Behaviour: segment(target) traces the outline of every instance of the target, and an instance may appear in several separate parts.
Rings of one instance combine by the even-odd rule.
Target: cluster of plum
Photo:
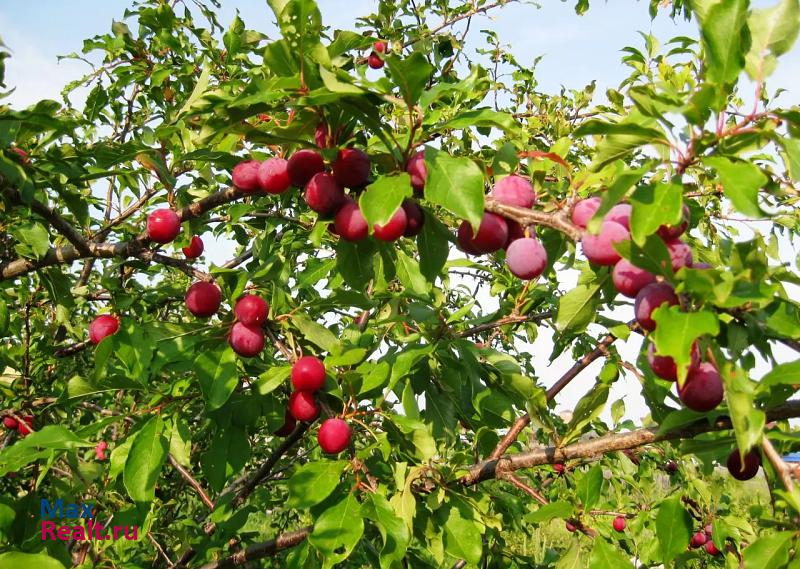
[[[719,555],[721,552],[715,545],[712,539],[712,524],[707,524],[704,528],[693,535],[690,542],[690,548],[695,549],[703,547],[708,554],[714,556]]]
[[[614,244],[630,239],[630,227],[631,205],[623,203],[613,207],[603,219],[599,232],[595,235],[587,233],[581,240],[582,250],[589,261],[600,266],[613,266],[612,279],[618,292],[634,300],[634,311],[637,323],[646,331],[653,331],[657,326],[651,315],[659,307],[665,304],[669,306],[679,305],[680,301],[673,286],[665,281],[660,281],[651,273],[622,258],[614,248]],[[724,395],[722,380],[716,367],[710,362],[702,362],[699,346],[695,343],[692,347],[691,361],[684,384],[678,390],[679,398],[685,406],[697,412],[708,412],[720,404]],[[691,248],[680,238],[689,226],[690,210],[684,205],[680,224],[672,226],[662,226],[656,231],[669,252],[672,270],[677,271],[684,267],[699,269],[710,267],[704,264],[694,264]],[[655,355],[655,346],[652,342],[648,347],[647,360],[654,374],[664,380],[677,381],[677,367],[672,357]],[[579,201],[572,210],[572,222],[583,229],[601,206],[601,200],[598,196]]]
[[[324,218],[332,219],[331,231],[345,240],[355,242],[369,237],[370,229],[354,197],[366,187],[370,178],[371,166],[369,156],[360,149],[350,147],[341,149],[328,172],[323,156],[314,149],[301,149],[286,159],[275,157],[264,161],[248,160],[240,163],[233,169],[232,176],[234,187],[245,193],[263,192],[273,194],[283,193],[293,186],[304,189],[304,198],[308,207]],[[415,200],[407,199],[394,213],[386,224],[372,226],[372,234],[377,239],[388,242],[394,241],[402,237],[413,237],[421,231],[424,221],[424,212]],[[407,168],[412,178],[412,186],[417,187],[414,181],[422,179],[422,187],[427,176],[423,156],[419,154],[410,160]],[[350,190],[352,194],[345,194],[345,188]]]
[[[517,222],[491,212],[485,212],[477,231],[466,221],[462,222],[458,229],[457,238],[461,250],[472,255],[489,254],[505,248],[506,252],[505,262],[511,273],[524,280],[532,280],[538,278],[546,269],[548,260],[546,251],[540,241],[530,235],[530,228],[524,228]],[[497,181],[490,193],[491,197],[502,204],[526,208],[531,208],[536,202],[537,197],[533,187],[528,180],[514,173]]]
[[[20,417],[23,421],[19,421],[11,416],[4,416],[2,422],[4,427],[9,430],[16,430],[19,435],[24,437],[31,433],[34,420],[34,417],[30,415],[24,415]]]
[[[326,371],[324,364],[321,360],[313,356],[302,356],[296,360],[292,367],[291,374],[291,381],[294,391],[290,396],[284,424],[275,434],[281,436],[288,436],[296,428],[296,421],[312,422],[317,419],[320,413],[320,407],[316,400],[316,395],[324,386]],[[339,418],[329,418],[322,422],[317,436],[319,445],[323,452],[331,454],[338,454],[349,446],[352,434],[351,430],[347,422]]]
[[[387,49],[387,45],[386,42],[378,40],[373,45],[373,49],[367,59],[367,62],[370,68],[377,70],[383,68],[385,63],[381,55],[386,53]]]

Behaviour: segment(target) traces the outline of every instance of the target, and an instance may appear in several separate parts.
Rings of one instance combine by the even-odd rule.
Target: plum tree
[[[222,299],[222,295],[218,286],[214,283],[203,281],[199,281],[192,284],[187,290],[185,297],[185,304],[190,313],[197,317],[204,318],[210,317],[217,313],[220,307]]]
[[[535,16],[537,8],[522,0],[427,2],[377,0],[350,28],[344,18],[331,28],[317,0],[276,0],[260,4],[269,29],[255,27],[234,10],[226,23],[219,2],[140,0],[84,44],[76,64],[89,66],[61,92],[38,102],[3,73],[20,61],[0,40],[0,414],[6,426],[0,441],[0,567],[85,565],[219,569],[246,563],[266,567],[627,567],[757,565],[765,551],[782,566],[798,563],[800,502],[779,457],[798,448],[798,283],[800,114],[777,68],[800,30],[796,2],[649,2],[634,8],[654,30],[624,46],[620,32],[593,49],[623,50],[624,78],[586,77],[569,61],[582,47],[551,54],[564,69],[576,69],[569,88],[546,90],[536,52],[510,42],[494,25],[495,15]],[[29,523],[41,497],[93,504],[96,520],[138,526],[138,540],[47,544]],[[680,38],[656,37],[668,18],[684,19]],[[734,444],[750,455],[720,475]],[[579,12],[607,10],[597,1],[573,0]],[[705,549],[688,547],[695,532],[705,536]]]
[[[98,344],[105,338],[116,333],[119,329],[120,323],[118,319],[112,315],[104,314],[96,317],[91,323],[89,327],[89,339],[94,344]]]
[[[252,294],[246,294],[239,298],[235,304],[234,311],[237,320],[243,324],[250,326],[261,326],[267,321],[269,307],[266,301],[258,295]]]
[[[350,444],[352,433],[350,428],[346,421],[338,418],[331,418],[322,422],[318,432],[318,442],[322,451],[328,454],[338,454],[345,450]]]
[[[147,219],[147,233],[150,239],[157,243],[163,244],[171,242],[179,235],[181,227],[180,223],[180,219],[177,213],[171,209],[167,208],[160,208],[151,213]]]

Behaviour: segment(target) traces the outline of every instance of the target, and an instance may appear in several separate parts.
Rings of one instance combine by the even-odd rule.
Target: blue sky
[[[538,87],[545,92],[557,92],[561,86],[580,89],[596,78],[598,98],[610,87],[615,87],[629,72],[620,62],[622,48],[629,45],[641,48],[643,41],[638,32],[652,33],[663,43],[678,35],[697,37],[696,24],[682,20],[673,21],[664,15],[651,22],[648,13],[648,2],[631,0],[593,1],[589,12],[580,18],[573,11],[574,0],[567,2],[548,0],[541,10],[529,4],[512,4],[473,21],[469,51],[481,45],[481,29],[492,28],[522,64],[530,64],[537,56],[545,56],[537,68]],[[0,36],[14,54],[7,62],[6,84],[18,90],[3,103],[22,107],[43,98],[59,99],[60,90],[66,83],[86,73],[87,65],[74,61],[57,62],[56,56],[80,51],[83,39],[109,31],[112,19],[122,19],[128,0],[37,0],[0,3]],[[273,16],[264,0],[224,0],[220,20],[226,27],[238,9],[248,28],[274,36]],[[355,17],[371,13],[377,4],[371,0],[319,0],[324,22],[334,28],[353,28]],[[770,92],[779,87],[789,90],[779,100],[785,106],[800,103],[797,79],[800,74],[800,50],[797,46],[783,58],[768,85]],[[625,396],[628,411],[625,417],[637,419],[647,412],[636,379],[629,377],[615,384],[611,399]],[[598,360],[559,396],[559,409],[571,409],[593,380],[600,364]],[[536,357],[536,370],[545,385],[549,385],[573,363],[568,354],[549,365],[545,357]],[[222,262],[232,256],[225,243],[207,244],[207,261]],[[550,333],[543,328],[536,347],[523,345],[519,348],[546,355],[551,350]],[[635,361],[642,340],[633,337],[618,347],[627,361]],[[788,263],[796,262],[797,248],[788,243],[782,249]],[[562,291],[574,286],[575,275],[564,274]],[[778,348],[779,361],[794,359],[794,354]],[[485,310],[492,310],[496,304],[495,300],[481,297]],[[774,3],[761,0],[751,3],[756,7],[770,6]],[[627,320],[632,315],[622,309],[615,317]],[[757,377],[769,370],[763,363],[757,367]],[[743,87],[743,95],[749,99],[750,91]]]

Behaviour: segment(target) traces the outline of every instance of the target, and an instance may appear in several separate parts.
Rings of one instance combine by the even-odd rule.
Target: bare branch
[[[168,454],[168,458],[170,463],[178,472],[197,492],[203,502],[210,510],[214,510],[214,502],[210,499],[200,483],[176,460],[172,454]]]
[[[291,532],[284,533],[271,540],[253,545],[228,557],[201,566],[200,569],[226,569],[244,565],[248,562],[272,556],[283,550],[296,546],[307,538],[313,530],[313,526],[308,526],[298,530]]]

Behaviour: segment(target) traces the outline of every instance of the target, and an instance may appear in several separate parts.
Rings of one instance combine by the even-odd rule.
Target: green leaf
[[[784,163],[792,179],[800,179],[800,140],[783,137],[777,137],[778,141],[783,148],[783,157]]]
[[[755,398],[755,384],[749,378],[748,373],[744,370],[726,362],[719,371],[723,379],[725,387],[725,394],[728,405],[738,447],[742,452],[746,452],[760,441],[765,423],[765,413],[756,407]]]
[[[287,483],[289,495],[286,505],[292,508],[308,508],[321,502],[331,494],[339,484],[342,473],[347,465],[347,461],[339,461],[322,460],[307,463],[296,470]]]
[[[267,395],[273,391],[287,380],[291,373],[291,366],[287,365],[283,366],[275,366],[270,368],[259,376],[255,384],[256,389],[259,395]]]
[[[476,109],[462,112],[458,114],[453,118],[435,128],[434,131],[444,131],[468,128],[471,127],[495,127],[508,132],[512,131],[518,128],[518,123],[510,114],[489,109]]]
[[[635,149],[650,144],[663,145],[667,143],[665,136],[655,120],[637,113],[633,113],[624,120],[618,123],[609,123],[593,119],[589,121],[577,129],[575,134],[579,136],[592,135],[605,135],[602,141],[598,143],[596,152],[591,167],[592,171],[598,171],[608,164],[625,157]]]
[[[659,128],[650,127],[645,124],[637,122],[623,122],[613,123],[604,121],[597,119],[590,119],[583,123],[574,131],[573,135],[577,137],[592,135],[633,135],[648,138],[656,138],[663,137],[663,133]]]
[[[561,556],[555,565],[555,569],[585,569],[586,565],[586,559],[582,558],[581,551],[581,544],[576,540],[572,540],[568,550]]]
[[[753,10],[748,18],[748,26],[751,37],[751,45],[746,57],[745,69],[753,81],[762,81],[774,71],[778,57],[788,52],[796,40],[800,26],[800,2],[796,0],[783,0],[776,5],[766,8]]]
[[[631,234],[634,242],[641,246],[645,243],[647,236],[655,233],[661,225],[676,225],[680,222],[682,214],[682,200],[683,188],[682,184],[675,182],[640,186],[631,196],[632,211],[630,220]]]
[[[692,523],[691,517],[681,504],[681,499],[679,495],[672,495],[660,504],[656,518],[657,537],[663,561],[666,565],[678,555],[686,550],[691,537]]]
[[[589,559],[589,569],[621,569],[634,567],[630,560],[612,545],[603,539],[598,537],[594,540],[594,544]]]
[[[322,554],[324,568],[327,569],[346,559],[351,553],[363,535],[364,527],[363,519],[360,512],[360,506],[354,494],[350,493],[338,503],[321,514],[314,526],[314,530],[309,537],[309,543]]]
[[[800,360],[782,364],[775,367],[762,378],[759,383],[759,390],[766,390],[776,385],[791,385],[800,384]]]
[[[662,305],[653,312],[653,319],[657,324],[653,337],[655,342],[657,355],[672,357],[677,366],[679,383],[682,387],[691,359],[691,347],[695,340],[704,335],[715,337],[719,334],[719,320],[713,312],[703,310],[694,312],[683,312],[679,306],[672,306]]]
[[[59,561],[51,557],[44,553],[37,553],[33,554],[14,551],[11,551],[0,554],[0,569],[19,569],[24,567],[34,569],[65,569],[64,565]]]
[[[329,329],[315,322],[306,314],[302,312],[296,312],[292,317],[292,322],[297,329],[302,333],[305,339],[313,343],[324,350],[331,352],[335,351],[339,345],[339,339]]]
[[[591,277],[588,282],[580,283],[574,288],[559,298],[556,319],[556,328],[563,333],[579,333],[585,330],[589,323],[593,322],[597,312],[597,307],[599,303],[599,294],[604,284],[609,277],[609,273],[605,271]]]
[[[182,117],[192,109],[193,105],[199,101],[205,93],[208,86],[211,74],[211,65],[207,60],[203,62],[203,67],[192,92],[180,110],[175,116],[176,120]]]
[[[390,569],[395,563],[399,562],[404,558],[410,539],[410,533],[404,521],[396,515],[385,497],[379,494],[369,494],[364,506],[365,515],[374,520],[381,535],[384,545],[380,553],[380,559],[381,569]]]
[[[745,64],[744,54],[748,51],[750,40],[747,25],[747,18],[748,0],[722,0],[713,5],[708,11],[707,16],[700,21],[701,33],[705,56],[704,60],[706,77],[713,83],[721,86],[734,83]]]
[[[540,507],[536,510],[530,513],[525,516],[526,521],[535,524],[547,523],[554,519],[566,519],[573,516],[575,512],[575,508],[571,503],[564,501],[555,501]]]
[[[425,187],[425,197],[432,202],[443,207],[459,217],[466,220],[475,228],[479,227],[483,215],[484,201],[484,179],[483,174],[477,164],[469,158],[463,157],[454,157],[445,152],[427,146],[425,153],[425,161],[429,172]]]
[[[250,457],[251,449],[247,434],[244,429],[235,425],[227,425],[223,427],[218,427],[215,432],[207,451],[201,456],[201,465],[204,475],[212,489],[219,492],[223,489],[228,481],[242,470]]]
[[[736,162],[724,157],[708,157],[703,160],[705,164],[716,169],[723,186],[725,195],[739,212],[752,217],[761,217],[763,213],[758,202],[758,191],[767,184],[768,178],[757,165],[747,162]]]
[[[578,402],[573,412],[573,415],[567,427],[567,431],[562,439],[562,444],[566,444],[571,441],[578,439],[583,433],[583,429],[600,415],[605,407],[608,397],[610,389],[610,383],[598,383],[595,387],[583,396]]]
[[[231,347],[224,343],[215,350],[203,351],[196,357],[194,369],[199,381],[202,392],[209,410],[217,409],[226,403],[234,391],[239,381],[236,362],[236,356]]]
[[[786,532],[767,533],[748,546],[743,552],[744,564],[744,569],[756,569],[785,567],[789,560],[789,555],[792,545],[795,532],[786,531]]]
[[[424,224],[422,230],[417,237],[417,242],[419,258],[419,270],[429,282],[433,283],[440,274],[448,258],[450,248],[449,247],[450,232],[440,220],[426,210]]]
[[[576,486],[576,495],[578,499],[583,507],[584,511],[589,511],[597,504],[602,494],[602,490],[604,482],[603,469],[599,464],[595,464],[581,477]]]
[[[55,425],[48,425],[37,431],[33,432],[15,443],[0,450],[0,477],[9,472],[15,472],[27,465],[39,459],[52,456],[54,451],[65,451],[94,446],[94,443],[83,440],[70,431],[63,427]]]
[[[354,243],[340,239],[336,246],[336,265],[337,271],[351,288],[359,290],[364,288],[374,274],[372,259],[376,251],[374,240],[364,240]]]
[[[48,230],[40,223],[26,220],[20,222],[18,226],[11,229],[11,234],[19,241],[29,246],[31,251],[35,257],[42,257],[48,252],[50,245]]]
[[[421,273],[419,264],[402,251],[398,249],[397,254],[397,276],[401,283],[407,288],[420,295],[426,295],[430,290],[430,284],[426,278]]]
[[[655,275],[661,275],[671,279],[673,277],[672,264],[669,252],[663,240],[656,234],[648,235],[643,245],[641,246],[632,241],[624,241],[614,244],[614,247],[621,256],[629,261],[636,266],[646,270]]]
[[[402,97],[409,107],[417,103],[434,69],[421,52],[415,51],[409,56],[403,56],[392,54],[385,57],[393,82],[398,86]]]
[[[463,517],[458,507],[451,507],[446,521],[444,525],[444,538],[445,550],[456,558],[466,560],[468,564],[477,565],[481,561],[483,551],[481,533],[475,521]]]
[[[132,500],[141,505],[152,501],[155,496],[155,486],[167,456],[169,443],[163,435],[164,424],[161,417],[157,416],[150,419],[137,434],[128,455],[123,473],[123,482]]]
[[[587,225],[587,230],[592,233],[598,232],[605,216],[624,196],[633,185],[637,184],[650,169],[648,166],[633,170],[626,170],[624,163],[620,161],[616,163],[617,169],[613,182],[609,185],[607,190],[603,195],[602,202],[596,213],[590,220]]]
[[[401,206],[404,199],[411,196],[413,192],[409,175],[405,172],[398,175],[388,176],[381,176],[362,193],[359,199],[359,206],[370,227],[376,224],[383,225],[387,223]]]

